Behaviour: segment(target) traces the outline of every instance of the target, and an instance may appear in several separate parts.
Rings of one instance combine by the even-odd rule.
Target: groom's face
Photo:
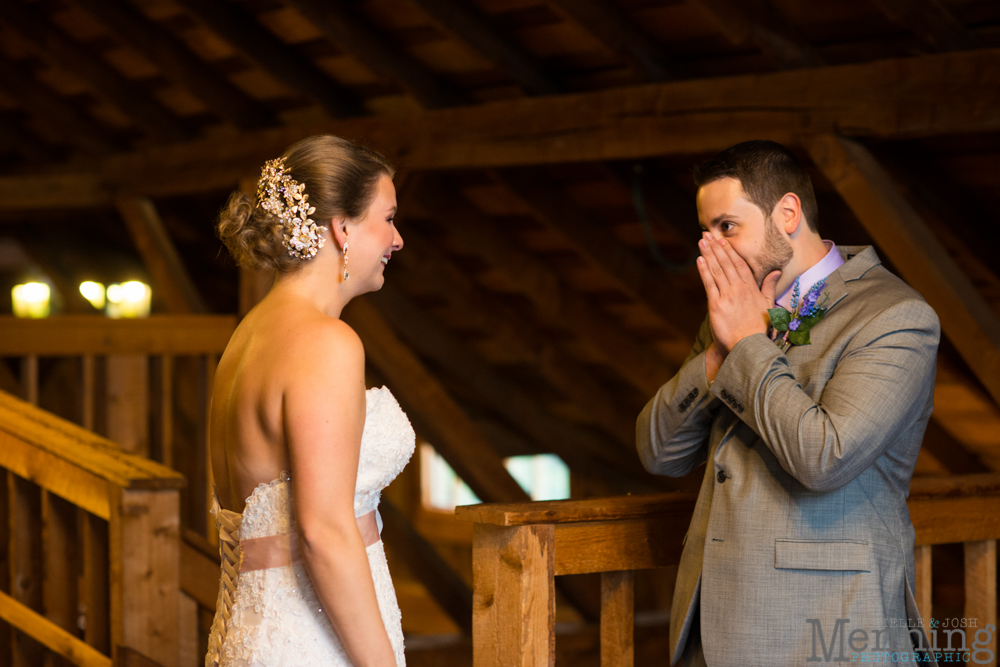
[[[793,249],[784,233],[774,221],[772,216],[765,217],[761,210],[747,198],[739,181],[728,176],[709,183],[699,188],[696,199],[700,226],[718,239],[725,238],[737,253],[747,262],[759,287],[767,275],[773,271],[783,269],[792,259]]]

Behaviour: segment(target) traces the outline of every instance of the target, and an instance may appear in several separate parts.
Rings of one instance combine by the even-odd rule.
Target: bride
[[[217,610],[209,639],[208,666],[405,665],[400,615],[382,546],[377,511],[380,491],[400,473],[414,450],[414,432],[388,389],[365,390],[364,353],[360,338],[338,317],[351,298],[382,287],[384,265],[404,243],[394,225],[396,202],[392,169],[381,155],[334,136],[316,136],[301,141],[264,166],[254,201],[236,191],[220,215],[218,234],[241,267],[275,269],[277,277],[271,291],[240,323],[221,359],[214,384],[210,423],[210,449],[223,563]]]

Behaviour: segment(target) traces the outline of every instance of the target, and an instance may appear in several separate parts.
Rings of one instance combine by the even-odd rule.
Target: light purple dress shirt
[[[845,263],[834,242],[824,239],[824,243],[828,249],[828,253],[818,262],[799,276],[798,281],[800,288],[800,297],[805,295],[814,284],[827,277]],[[792,294],[795,282],[776,300],[776,305],[791,311]]]

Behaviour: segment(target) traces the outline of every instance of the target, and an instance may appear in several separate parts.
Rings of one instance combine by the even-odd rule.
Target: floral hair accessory
[[[285,156],[265,162],[258,184],[257,195],[257,206],[277,217],[282,224],[283,232],[282,241],[290,256],[302,259],[312,259],[325,242],[324,233],[327,227],[317,225],[309,216],[315,212],[315,207],[310,206],[304,185],[292,179],[285,168]]]
[[[823,295],[823,300],[819,303],[819,297],[826,284],[826,277],[812,286],[800,302],[800,294],[799,281],[795,282],[792,295],[791,311],[778,307],[768,310],[770,321],[777,334],[775,342],[779,347],[784,347],[786,342],[792,345],[809,345],[810,341],[809,331],[822,320],[826,313],[829,294]]]

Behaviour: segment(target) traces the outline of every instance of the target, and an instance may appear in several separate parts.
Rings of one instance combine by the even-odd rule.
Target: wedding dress
[[[303,564],[295,557],[296,545],[290,474],[284,471],[278,479],[258,486],[247,500],[243,515],[219,508],[215,499],[215,513],[220,532],[222,575],[216,613],[210,634],[206,667],[272,667],[347,666],[352,665],[316,596]],[[402,471],[414,451],[415,437],[411,424],[388,389],[383,387],[366,391],[366,409],[354,503],[355,517],[361,517],[377,508],[382,490]],[[401,617],[381,541],[376,541],[366,549],[381,614],[399,667],[405,666]],[[283,541],[287,565],[239,571],[242,558],[241,541],[268,538],[260,542]]]

